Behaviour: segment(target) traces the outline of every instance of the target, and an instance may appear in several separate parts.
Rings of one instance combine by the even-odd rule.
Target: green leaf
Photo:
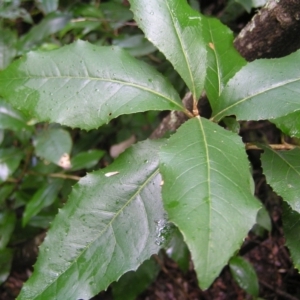
[[[136,35],[127,35],[119,37],[113,40],[113,45],[115,45],[121,47],[125,49],[133,56],[142,56],[150,54],[157,50],[142,34],[138,34]]]
[[[239,54],[233,45],[233,41],[234,37],[232,31],[226,26],[222,24],[219,20],[207,17],[202,17],[203,31],[203,36],[207,46],[207,72],[205,84],[205,90],[213,110],[217,104],[218,99],[225,85],[241,67],[245,65],[246,63],[245,59]]]
[[[18,167],[23,157],[23,153],[19,150],[14,148],[7,148],[5,149],[0,149],[0,183],[6,181],[9,176],[13,174]]]
[[[18,299],[23,300],[51,299],[54,294],[57,299],[89,299],[100,291],[107,288],[110,283],[119,279],[121,275],[130,270],[136,270],[141,263],[152,255],[158,252],[161,246],[156,245],[157,223],[165,219],[160,190],[161,178],[158,171],[158,150],[162,143],[158,141],[145,141],[134,146],[125,152],[111,165],[105,169],[94,172],[81,179],[74,187],[67,203],[54,220],[43,244],[40,248],[40,254],[32,276],[25,285]]]
[[[295,137],[300,138],[300,111],[296,111],[283,117],[277,118],[273,120],[270,121],[275,124],[282,132],[291,137]]]
[[[98,47],[82,41],[77,42],[51,52],[31,52],[23,59],[17,61],[0,74],[0,94],[14,105],[41,121],[57,122],[63,124],[84,129],[93,129],[120,115],[151,110],[184,110],[179,95],[166,79],[151,67],[133,58],[122,49],[109,47]]]
[[[258,212],[256,221],[258,225],[262,227],[266,230],[270,232],[272,228],[271,218],[270,217],[269,213],[265,207],[263,205],[260,210]]]
[[[44,18],[43,18],[41,22],[35,26],[31,27],[30,31],[21,38],[18,43],[18,50],[22,53],[24,53],[41,43],[44,39],[60,30],[68,23],[72,16],[69,14],[58,12],[54,12],[49,14]],[[41,67],[39,71],[42,71]],[[38,68],[38,65],[35,67]]]
[[[253,267],[250,263],[243,258],[239,256],[237,256],[230,259],[229,264],[230,270],[233,277],[238,284],[243,289],[249,294],[253,296],[257,297],[259,293],[259,287],[257,275],[254,268]]]
[[[61,179],[54,179],[49,184],[49,182],[37,190],[30,201],[27,204],[24,212],[22,221],[22,225],[25,226],[32,217],[36,215],[44,208],[51,205],[55,200],[62,186],[63,180]]]
[[[264,147],[264,152],[261,157],[263,171],[267,179],[268,184],[272,187],[275,192],[291,205],[292,209],[300,213],[300,188],[299,184],[300,180],[300,149],[295,148],[295,149],[288,151],[275,151],[272,149]]]
[[[17,40],[17,36],[16,32],[8,29],[2,29],[1,27],[0,44],[0,70],[5,69],[10,63],[15,56],[16,54],[16,50],[15,45]]]
[[[72,145],[72,140],[70,135],[68,131],[61,129],[50,129],[41,132],[36,138],[34,143],[35,145],[35,151],[37,155],[45,159],[50,162],[52,162],[66,169],[70,168],[70,160],[69,155],[71,151]]]
[[[238,72],[228,83],[224,89],[213,111],[213,117],[215,121],[219,121],[224,117],[230,115],[236,115],[238,120],[255,120],[268,119],[272,120],[289,114],[294,112],[300,110],[299,86],[300,84],[300,70],[294,62],[300,60],[300,50],[286,57],[275,59],[261,59],[249,63]]]
[[[190,259],[190,254],[187,246],[183,239],[183,237],[179,230],[176,228],[173,232],[171,240],[169,241],[167,245],[166,250],[167,255],[175,261],[183,272],[184,272],[188,271]]]
[[[1,185],[0,192],[0,211],[2,207],[1,207],[5,202],[5,201],[9,195],[11,195],[15,187],[13,184],[3,184],[5,185]]]
[[[0,129],[8,129],[17,131],[21,131],[25,129],[29,130],[30,128],[31,127],[26,124],[26,118],[19,112],[12,108],[10,104],[5,102],[1,99],[0,100]]]
[[[45,13],[46,14],[47,14],[56,10],[57,10],[58,6],[58,0],[37,0],[35,1],[39,9]]]
[[[167,0],[163,1],[151,0],[129,0],[136,22],[143,31],[150,42],[152,42],[166,57],[169,60],[185,82],[192,93],[195,99],[199,98],[204,86],[206,66],[206,53],[205,44],[202,38],[201,15],[190,7],[185,0]]]
[[[9,275],[11,270],[11,266],[13,258],[13,251],[10,249],[4,249],[0,250],[0,284],[1,286],[3,282],[5,282]]]
[[[124,25],[125,22],[132,20],[133,17],[131,11],[125,5],[117,3],[110,1],[112,2],[101,3],[100,8],[104,15],[106,20],[113,29],[116,29]]]
[[[72,158],[71,163],[71,169],[72,171],[76,171],[82,169],[88,169],[94,167],[104,155],[105,153],[105,151],[99,150],[90,150],[86,152],[81,152]]]
[[[164,180],[163,191],[163,200],[170,219],[181,231],[190,250],[201,288],[205,289],[209,287],[233,254],[240,246],[245,236],[255,223],[257,212],[260,207],[252,192],[252,180],[249,170],[249,165],[241,139],[236,135],[205,119],[195,118],[184,123],[161,150],[160,157],[161,162],[160,169]]]
[[[12,234],[15,227],[16,219],[14,212],[6,210],[1,212],[0,213],[0,250],[5,248],[9,242],[10,239]]]
[[[300,228],[300,214],[292,209],[287,203],[283,202],[283,213],[282,217],[283,221],[283,225],[284,235],[286,240],[286,244],[289,249],[294,266],[299,270],[300,270],[300,238],[299,234]]]
[[[154,281],[158,274],[160,269],[158,265],[153,258],[145,261],[136,271],[132,271],[128,272],[121,277],[117,283],[113,283],[112,287],[113,299],[116,300],[135,300],[140,293],[141,293]]]

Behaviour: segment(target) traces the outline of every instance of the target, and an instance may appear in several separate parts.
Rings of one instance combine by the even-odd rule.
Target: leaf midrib
[[[192,93],[194,98],[196,98],[196,89],[194,79],[192,75],[192,72],[190,66],[189,61],[184,50],[183,43],[183,42],[180,37],[179,33],[175,24],[175,19],[174,21],[173,15],[167,1],[166,0],[166,5],[167,7],[172,20],[172,22],[174,26],[175,32],[180,45],[181,50],[183,54],[184,58],[186,62],[186,65],[188,69],[189,75],[192,85],[192,89],[193,89]]]
[[[89,249],[92,244],[102,236],[105,231],[109,229],[113,222],[120,214],[135,198],[142,190],[147,184],[150,181],[159,173],[159,168],[157,167],[153,172],[138,189],[121,208],[114,216],[109,223],[105,226],[103,230],[100,231],[98,236],[89,243],[87,245],[83,250],[73,261],[64,272],[60,273],[55,279],[55,280],[48,285],[37,295],[36,295],[34,299],[35,299],[41,295],[54,284],[58,279],[60,277],[68,271],[73,266],[75,262],[77,262],[80,257]],[[101,174],[104,175],[104,173]]]
[[[67,76],[58,76],[54,77],[48,76],[40,77],[36,76],[36,77],[32,76],[28,77],[22,77],[10,78],[10,80],[27,80],[31,79],[38,80],[38,79],[43,80],[48,79],[46,80],[57,79],[77,79],[84,80],[88,79],[92,81],[99,81],[115,83],[122,85],[125,85],[133,87],[138,89],[143,90],[161,97],[174,104],[182,110],[183,110],[183,106],[182,106],[177,102],[168,97],[167,96],[156,91],[141,85],[120,80],[111,79],[107,79],[98,77],[94,77],[86,76],[87,77],[79,76],[75,77]],[[7,80],[3,80],[4,82]]]

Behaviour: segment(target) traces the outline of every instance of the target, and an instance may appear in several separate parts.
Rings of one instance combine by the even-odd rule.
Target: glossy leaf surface
[[[240,246],[247,233],[255,223],[257,212],[260,207],[258,201],[254,198],[252,188],[252,179],[250,175],[248,162],[241,139],[236,135],[205,119],[195,118],[184,123],[161,150],[160,157],[161,162],[160,167],[164,182],[163,189],[163,199],[170,221],[176,225],[182,233],[191,253],[201,288],[208,288],[234,253]]]
[[[207,48],[207,72],[205,84],[205,89],[211,105],[214,110],[215,105],[225,85],[241,67],[245,65],[246,63],[245,59],[239,54],[233,45],[233,39],[234,39],[232,31],[226,26],[216,19],[202,16],[202,19],[204,40],[205,40]]]
[[[83,129],[91,129],[96,128],[103,124],[120,115],[150,110],[166,110],[171,109],[184,110],[179,95],[165,78],[152,68],[144,63],[133,58],[122,49],[107,47],[98,47],[85,42],[79,41],[72,44],[50,52],[31,52],[24,58],[16,62],[0,74],[0,94],[15,106],[42,121],[56,122],[74,127],[79,127]]]
[[[45,130],[40,133],[36,138],[35,143],[35,151],[38,156],[43,158],[49,162],[52,162],[62,167],[69,166],[70,162],[68,161],[72,146],[72,140],[70,135],[68,131],[61,129],[48,129],[50,130]]]
[[[89,299],[100,291],[107,288],[110,283],[119,279],[121,275],[130,270],[136,270],[141,263],[159,250],[160,246],[156,244],[156,231],[157,223],[165,218],[160,189],[161,177],[158,171],[158,152],[161,142],[147,141],[138,144],[126,151],[111,165],[105,169],[89,174],[83,178],[75,185],[67,203],[54,220],[40,251],[33,275],[25,285],[18,299],[23,300],[49,299],[54,295],[59,299]]]
[[[257,275],[252,265],[242,257],[237,256],[230,259],[229,264],[230,270],[233,277],[238,284],[243,289],[249,294],[253,296],[257,297],[259,293],[259,287]]]
[[[201,15],[190,7],[185,0],[167,0],[163,1],[151,0],[129,0],[136,22],[143,31],[150,42],[152,42],[166,57],[169,60],[185,82],[195,98],[198,99],[202,91],[204,84],[206,69],[206,49],[204,41],[202,39]]]
[[[269,148],[264,148],[264,152],[261,157],[263,171],[267,179],[267,181],[276,193],[281,196],[284,200],[288,202],[292,209],[300,213],[300,188],[299,184],[300,180],[300,149],[295,149],[287,151],[275,151]]]
[[[214,120],[219,121],[225,116],[234,115],[240,120],[250,120],[275,119],[292,113],[300,110],[300,70],[294,62],[300,60],[300,50],[286,57],[275,59],[261,59],[249,63],[238,72],[227,84],[218,100],[217,105],[214,109],[213,116]]]
[[[31,217],[32,217],[39,213],[43,208],[48,206],[52,204],[55,200],[58,194],[58,193],[62,186],[63,180],[61,179],[55,179],[38,189],[30,200],[27,204],[24,212],[22,221],[23,227],[27,224]]]
[[[295,267],[299,270],[300,270],[300,238],[299,234],[300,230],[300,214],[292,209],[287,203],[283,203],[283,225],[284,235],[286,240],[286,244],[290,251],[293,263]]]

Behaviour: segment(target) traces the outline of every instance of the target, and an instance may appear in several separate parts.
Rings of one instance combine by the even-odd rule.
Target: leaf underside
[[[94,129],[120,115],[151,110],[184,110],[179,95],[167,80],[154,69],[148,65],[130,56],[126,51],[116,47],[98,47],[82,41],[78,41],[72,44],[53,51],[45,52],[31,52],[22,59],[15,62],[0,74],[0,95],[12,104],[40,121],[46,121],[55,122],[70,126],[85,129]]]
[[[24,286],[18,299],[23,300],[52,299],[54,295],[58,299],[89,299],[100,291],[106,289],[110,283],[116,280],[127,271],[134,270],[145,260],[158,251],[162,247],[156,244],[157,223],[165,218],[160,189],[161,177],[158,171],[158,152],[161,142],[147,141],[138,144],[125,152],[111,165],[106,169],[94,172],[81,179],[74,187],[67,203],[55,219],[40,250],[39,258],[35,266],[33,275]]]
[[[257,212],[260,206],[253,194],[248,162],[241,139],[234,134],[205,119],[195,118],[183,124],[160,151],[160,170],[164,180],[163,191],[163,199],[170,221],[174,223],[182,233],[191,253],[201,288],[205,289],[209,287],[233,254],[240,246],[247,233],[255,223]]]

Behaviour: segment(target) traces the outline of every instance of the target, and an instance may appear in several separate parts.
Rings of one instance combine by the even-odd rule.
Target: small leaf
[[[9,242],[10,239],[12,234],[15,227],[16,219],[14,212],[6,210],[1,212],[0,213],[0,250],[5,248]]]
[[[190,257],[190,253],[186,244],[183,239],[183,237],[179,230],[176,228],[173,232],[171,240],[169,241],[167,245],[166,250],[167,255],[175,261],[183,272],[187,271],[189,267]]]
[[[59,12],[52,12],[42,19],[40,23],[32,27],[29,32],[22,36],[22,37],[19,41],[17,46],[19,51],[22,53],[26,52],[36,46],[40,44],[44,39],[60,30],[68,23],[71,18],[70,14]],[[37,67],[38,69],[38,64]]]
[[[5,249],[0,249],[0,285],[5,282],[9,275],[11,270],[11,266],[13,257],[13,252],[11,249],[7,249],[7,248]]]
[[[269,213],[265,207],[263,205],[260,210],[258,212],[256,221],[258,225],[262,227],[266,230],[270,232],[272,228],[271,218],[270,217]]]
[[[257,120],[268,119],[272,120],[292,113],[300,109],[299,87],[300,83],[300,69],[295,65],[295,61],[300,61],[300,50],[285,57],[276,59],[261,59],[249,63],[238,72],[227,84],[218,100],[213,112],[213,117],[215,121],[220,121],[224,116],[234,115],[240,120]]]
[[[50,13],[51,12],[56,11],[58,7],[58,0],[35,0],[36,4],[37,4],[38,8],[46,14]]]
[[[145,141],[134,146],[119,156],[114,163],[105,169],[94,172],[81,179],[74,187],[67,203],[55,218],[40,251],[33,275],[24,286],[18,299],[23,300],[51,299],[54,294],[57,299],[89,299],[100,291],[106,289],[110,283],[119,279],[125,272],[137,269],[141,263],[160,250],[160,246],[155,243],[157,222],[166,218],[162,203],[160,187],[161,177],[158,171],[158,150],[162,143],[158,141]],[[117,176],[105,177],[104,173],[118,171]]]
[[[241,139],[236,135],[203,118],[195,118],[184,123],[162,148],[160,154],[160,170],[164,179],[163,190],[163,199],[170,221],[174,223],[182,233],[191,253],[201,288],[206,289],[218,275],[229,259],[240,246],[248,232],[256,222],[256,216],[260,206],[259,202],[254,198],[252,188],[252,180],[249,170],[249,165]]]
[[[8,29],[2,29],[1,27],[0,44],[0,70],[5,69],[10,63],[16,54],[16,50],[15,45],[17,40],[17,36],[16,32]]]
[[[45,159],[50,162],[52,162],[66,169],[70,168],[70,161],[64,162],[64,158],[68,158],[71,151],[72,145],[72,140],[68,131],[61,129],[50,129],[41,132],[35,139],[35,151],[38,156]]]
[[[299,236],[300,228],[300,214],[292,209],[287,203],[283,202],[283,215],[282,217],[283,221],[283,225],[284,235],[286,240],[286,244],[289,249],[294,266],[299,270],[300,270],[300,234]]]
[[[300,180],[300,149],[295,148],[295,149],[287,151],[275,151],[270,148],[264,147],[264,152],[261,157],[263,171],[267,179],[267,181],[276,193],[281,196],[284,200],[288,202],[292,209],[300,213],[300,188],[299,184]]]
[[[31,52],[24,58],[17,61],[1,73],[0,80],[0,93],[7,101],[41,121],[57,122],[65,125],[87,129],[93,129],[120,115],[151,110],[184,110],[179,95],[166,79],[153,68],[133,58],[124,50],[112,47],[98,47],[82,41],[77,42],[59,49],[47,52]]]
[[[135,300],[140,293],[141,293],[154,281],[158,274],[160,269],[158,265],[153,258],[145,261],[136,271],[130,271],[125,274],[120,278],[118,282],[112,284],[112,292],[115,300]]]
[[[0,183],[6,181],[9,176],[13,174],[18,167],[23,157],[23,153],[19,150],[14,148],[6,148],[4,149],[0,149]]]
[[[296,111],[283,117],[277,118],[273,120],[270,121],[275,124],[277,128],[279,128],[282,132],[291,137],[295,137],[300,138],[300,111]]]
[[[105,151],[99,150],[90,150],[86,152],[81,152],[72,158],[71,163],[71,169],[69,170],[76,171],[82,169],[88,169],[94,167],[104,155],[105,153]]]
[[[246,63],[245,59],[239,54],[233,45],[233,41],[234,37],[232,31],[218,20],[213,18],[203,16],[202,18],[204,39],[207,47],[207,72],[205,84],[205,89],[213,110],[217,104],[217,101],[225,85],[241,67],[245,65]]]
[[[0,129],[8,129],[18,131],[22,131],[25,129],[29,130],[30,128],[31,127],[26,124],[26,120],[25,118],[22,114],[11,107],[11,105],[5,102],[1,99],[0,100]]]
[[[249,294],[255,297],[257,297],[259,293],[259,287],[257,275],[254,268],[253,267],[250,263],[241,257],[237,256],[230,259],[229,264],[230,270],[233,277],[238,284],[243,289]]]
[[[62,186],[63,180],[59,179],[55,179],[45,185],[37,190],[31,199],[27,204],[24,212],[22,221],[22,225],[25,226],[32,217],[36,215],[44,208],[51,205],[55,200]]]
[[[150,42],[152,42],[168,59],[185,82],[192,93],[195,99],[199,98],[204,86],[206,66],[206,50],[204,41],[202,40],[201,15],[190,7],[184,0],[167,0],[163,1],[151,0],[129,0],[136,22],[143,31]]]

